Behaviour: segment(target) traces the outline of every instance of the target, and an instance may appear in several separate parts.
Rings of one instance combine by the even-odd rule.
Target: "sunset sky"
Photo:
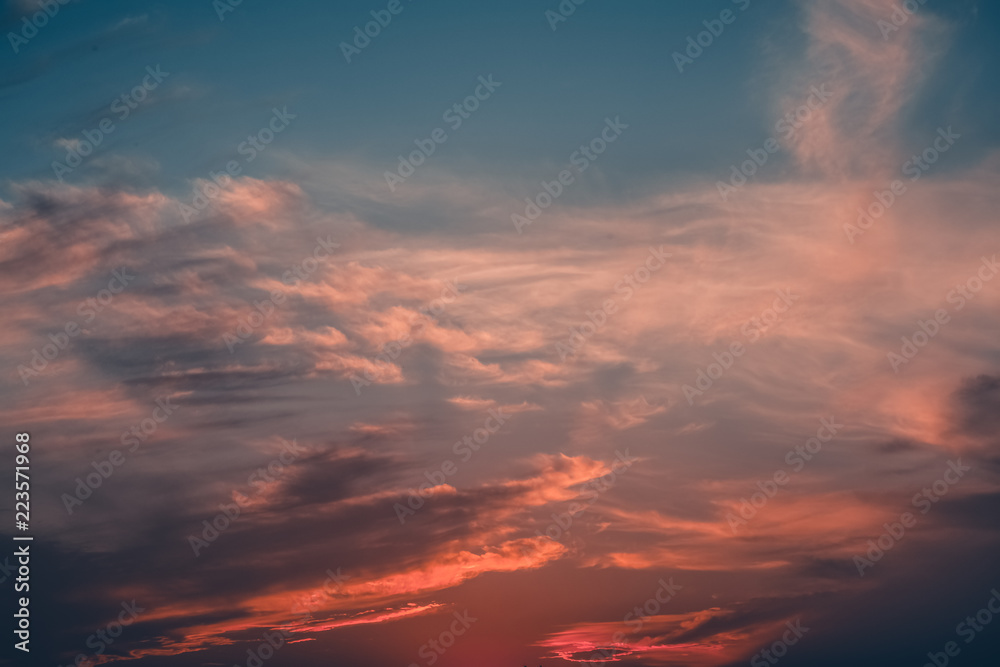
[[[174,1],[7,0],[0,57],[0,285],[4,305],[0,389],[5,471],[14,470],[14,433],[31,435],[31,656],[4,644],[5,664],[296,667],[565,667],[585,663],[635,667],[924,665],[954,642],[950,665],[995,666],[1000,644],[1000,588],[1000,91],[1000,5],[982,0],[777,0],[517,2],[178,0]],[[13,548],[0,552],[4,598],[13,598]],[[14,490],[6,486],[1,534],[12,545]]]

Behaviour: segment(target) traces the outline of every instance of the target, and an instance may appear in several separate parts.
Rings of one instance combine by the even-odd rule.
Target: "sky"
[[[23,432],[30,466],[30,527],[18,528],[13,496],[4,496],[0,580],[11,615],[30,594],[30,654],[7,642],[0,660],[13,665],[456,667],[572,666],[675,667],[994,664],[1000,642],[1000,263],[1000,131],[997,127],[1000,6],[976,0],[890,0],[480,3],[362,0],[345,2],[8,0],[0,15],[0,155],[0,290],[5,308],[0,350],[4,467],[13,476]],[[15,589],[17,569],[17,536],[30,535],[30,590]]]

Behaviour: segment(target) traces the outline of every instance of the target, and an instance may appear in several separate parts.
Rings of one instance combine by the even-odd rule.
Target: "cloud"
[[[943,54],[948,30],[943,20],[927,11],[916,11],[895,31],[884,37],[878,21],[890,23],[898,5],[890,0],[848,0],[836,3],[803,3],[805,31],[809,39],[807,55],[795,80],[805,91],[812,85],[829,84],[833,96],[796,133],[792,142],[793,153],[800,164],[831,178],[884,176],[886,171],[898,166],[899,137],[894,135],[904,109],[914,99],[936,60]],[[795,110],[804,100],[785,97],[781,114]]]
[[[857,601],[926,576],[925,565],[951,562],[951,544],[992,545],[998,465],[995,332],[1000,283],[987,284],[959,310],[947,298],[995,249],[998,155],[925,175],[859,238],[843,232],[909,154],[897,134],[948,33],[940,18],[924,11],[884,41],[874,21],[892,12],[891,2],[855,1],[804,6],[805,53],[780,75],[779,112],[796,109],[809,85],[828,82],[835,96],[789,142],[795,169],[741,188],[738,201],[720,202],[714,183],[693,179],[587,207],[560,202],[523,236],[510,227],[512,180],[433,171],[391,197],[378,170],[358,161],[288,161],[285,178],[236,177],[190,222],[180,213],[191,197],[161,190],[156,164],[109,155],[102,187],[18,181],[0,208],[0,287],[7,296],[1,387],[4,417],[39,440],[39,511],[59,560],[89,573],[62,586],[79,618],[100,618],[122,598],[142,600],[150,611],[115,648],[132,659],[198,652],[195,661],[223,661],[268,628],[289,627],[301,644],[323,646],[388,624],[408,641],[468,598],[497,600],[498,628],[544,617],[545,623],[516,634],[565,660],[588,660],[591,650],[609,648],[616,663],[723,665],[747,659],[799,613],[829,614],[851,629]],[[959,455],[980,474],[958,485],[880,566],[878,578],[857,579],[850,560]],[[177,398],[178,415],[109,478],[71,518],[59,502],[164,395]],[[739,531],[727,520],[831,414],[846,427]],[[622,614],[644,599],[650,577],[685,576],[690,599],[649,617],[627,641],[612,642]],[[942,307],[952,318],[903,368],[894,369],[886,358]],[[490,409],[512,416],[471,459],[461,461],[452,444],[479,428]],[[239,494],[252,497],[240,514],[197,558],[189,544]],[[618,307],[570,359],[556,348],[610,299]],[[26,385],[19,371],[72,321],[81,329]],[[251,482],[293,440],[306,451],[265,482]],[[670,261],[641,283],[635,275],[653,246],[671,254]],[[640,459],[605,488],[618,450]],[[322,584],[325,572],[340,568],[352,577],[331,592]],[[136,278],[109,299],[109,279],[124,268]],[[703,375],[712,383],[695,402],[683,393]],[[556,541],[542,535],[572,512],[572,523]],[[321,238],[340,245],[320,262],[313,253]],[[371,660],[399,658],[383,640]],[[777,314],[778,292],[795,294],[791,307]],[[294,607],[310,600],[313,617],[305,621]],[[401,523],[395,506],[420,506]],[[375,378],[357,393],[351,376]],[[69,642],[91,630],[66,627]]]

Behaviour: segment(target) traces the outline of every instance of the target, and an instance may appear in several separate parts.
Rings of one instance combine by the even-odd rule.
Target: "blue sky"
[[[560,164],[609,115],[620,115],[634,126],[628,137],[606,157],[610,196],[691,176],[725,173],[739,152],[732,146],[753,146],[767,137],[777,117],[772,94],[785,83],[776,62],[792,59],[804,46],[795,26],[805,20],[795,2],[753,3],[744,12],[733,2],[679,7],[664,2],[638,2],[626,12],[605,3],[584,3],[553,31],[545,14],[552,7],[405,2],[402,11],[349,65],[338,45],[352,38],[354,27],[371,20],[372,6],[363,2],[270,4],[243,2],[220,21],[210,2],[173,3],[69,3],[18,54],[5,50],[4,102],[13,121],[0,130],[0,149],[20,159],[5,162],[3,177],[45,177],[60,154],[53,140],[77,136],[106,114],[112,100],[141,81],[145,66],[158,64],[171,75],[150,106],[121,123],[104,148],[158,164],[159,178],[178,188],[228,160],[243,137],[261,127],[273,106],[287,106],[299,118],[272,151],[313,158],[336,156],[378,165],[394,163],[397,155],[440,124],[442,111],[472,92],[478,75],[493,74],[504,86],[437,155],[436,164],[516,180],[516,175],[544,178],[550,165]],[[963,127],[973,126],[984,141],[958,149],[974,159],[997,142],[987,101],[996,97],[979,54],[997,52],[991,34],[997,8],[964,3],[949,8],[957,38],[966,48],[948,54],[921,94],[923,101],[898,129],[915,137],[944,112]],[[677,72],[671,55],[727,7],[738,17],[684,73]],[[250,173],[278,173],[282,167],[265,158]],[[99,180],[100,176],[84,168],[69,181]],[[956,109],[954,99],[977,99]]]

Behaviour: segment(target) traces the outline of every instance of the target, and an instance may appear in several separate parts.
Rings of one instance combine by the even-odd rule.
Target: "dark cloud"
[[[959,409],[958,427],[963,431],[972,435],[995,439],[1000,435],[1000,376],[983,374],[966,380],[955,394]]]

